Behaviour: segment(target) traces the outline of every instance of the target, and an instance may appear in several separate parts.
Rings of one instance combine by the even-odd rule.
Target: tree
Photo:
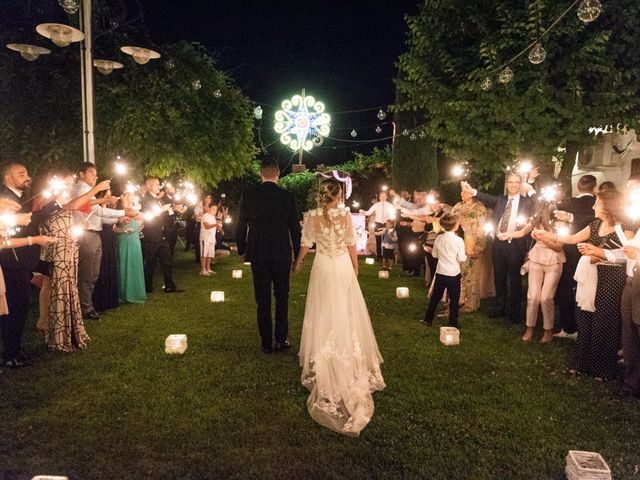
[[[605,10],[595,22],[584,25],[571,10],[541,42],[548,53],[546,60],[540,65],[532,65],[524,55],[510,65],[514,72],[513,81],[503,84],[496,82],[500,66],[537,38],[569,5],[568,1],[531,0],[525,3],[502,0],[467,2],[460,0],[425,0],[419,13],[409,19],[408,50],[399,59],[400,74],[396,83],[400,99],[395,110],[402,112],[414,112],[427,133],[446,154],[456,159],[470,160],[474,171],[487,183],[495,183],[497,174],[519,155],[528,154],[542,162],[549,162],[559,147],[567,147],[567,158],[571,158],[578,147],[593,141],[587,129],[592,126],[625,125],[631,128],[637,125],[640,112],[640,54],[635,46],[640,25],[640,4],[632,0],[612,0],[604,3]],[[481,84],[486,77],[492,79],[493,87],[483,91]]]

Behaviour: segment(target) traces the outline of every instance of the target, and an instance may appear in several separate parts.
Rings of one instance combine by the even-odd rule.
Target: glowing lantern
[[[211,294],[211,298],[210,296],[211,302],[215,303],[224,302],[225,298],[225,295],[223,291],[212,291]]]
[[[187,336],[184,334],[172,334],[167,337],[165,341],[165,353],[170,354],[182,354],[186,351],[188,346],[187,341]]]
[[[373,265],[375,262],[376,261],[372,258],[366,258],[365,263],[368,265]]]
[[[398,299],[410,298],[409,297],[409,288],[407,287],[397,287],[396,290],[396,295]]]
[[[440,340],[443,344],[448,346],[453,345],[459,345],[459,329],[452,327],[440,327]]]
[[[380,270],[378,273],[378,277],[382,279],[388,279],[389,277],[389,271],[385,270]]]
[[[232,278],[235,279],[241,279],[243,275],[243,271],[241,270],[233,270],[232,273]]]

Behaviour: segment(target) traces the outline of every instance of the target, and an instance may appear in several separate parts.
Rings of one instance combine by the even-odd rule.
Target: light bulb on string
[[[424,131],[420,131],[419,136],[420,139],[422,139],[426,138],[426,132]]]
[[[386,113],[381,109],[380,109],[377,114],[377,118],[381,121],[385,119],[386,117]]]
[[[546,56],[546,50],[542,47],[541,43],[536,43],[534,47],[529,51],[528,58],[531,63],[536,65],[541,63],[545,60]]]
[[[403,136],[407,136],[409,135],[409,131],[408,129],[404,129],[402,133]]]
[[[597,19],[602,11],[602,7],[599,0],[582,0],[578,7],[577,11],[577,15],[580,20],[585,23],[590,23]]]
[[[486,77],[482,82],[481,84],[481,88],[486,91],[491,89],[493,83],[490,77]]]
[[[357,135],[358,135],[356,130],[354,129],[353,129],[350,134],[353,138],[357,137]]]
[[[411,133],[410,137],[409,137],[411,141],[415,141],[417,137],[416,137],[415,133]]]
[[[376,133],[379,134],[382,132],[382,128],[379,126],[377,126],[375,130]]]
[[[257,120],[261,120],[263,115],[263,111],[261,107],[262,106],[258,106],[254,108],[253,113],[255,119]]]
[[[513,78],[513,71],[507,65],[500,73],[498,77],[498,81],[501,83],[505,84],[511,82]]]
[[[216,89],[213,93],[214,97],[216,98],[220,98],[222,95],[221,91],[218,89]]]
[[[199,90],[202,86],[201,82],[199,79],[192,81],[192,88],[195,90]]]
[[[80,6],[79,1],[77,0],[59,0],[59,2],[58,2],[63,9],[67,14],[71,15],[75,14],[78,10]]]

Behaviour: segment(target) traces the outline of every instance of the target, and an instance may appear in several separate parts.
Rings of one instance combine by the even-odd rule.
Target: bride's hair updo
[[[341,193],[341,186],[339,182],[333,179],[325,179],[320,184],[318,191],[318,206],[322,209],[324,218],[330,223],[330,218],[328,212],[328,205],[338,197]]]

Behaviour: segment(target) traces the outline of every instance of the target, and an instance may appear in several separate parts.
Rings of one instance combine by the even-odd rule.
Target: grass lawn
[[[288,354],[265,356],[259,348],[250,271],[236,256],[225,259],[214,277],[199,277],[191,254],[179,253],[175,278],[186,293],[171,295],[155,292],[144,305],[126,305],[87,325],[92,340],[87,351],[65,354],[47,352],[31,334],[35,318],[29,326],[27,350],[34,353],[34,367],[14,371],[0,370],[0,479],[28,479],[37,474],[66,475],[71,479],[114,479],[296,478],[564,479],[565,456],[570,449],[601,452],[616,479],[640,479],[640,401],[616,399],[614,382],[599,384],[588,378],[569,378],[564,374],[574,344],[566,339],[546,345],[521,343],[521,328],[481,314],[462,316],[461,345],[447,348],[439,343],[437,327],[428,328],[418,323],[425,310],[424,286],[419,278],[408,278],[395,271],[388,280],[377,279],[377,266],[361,265],[360,279],[384,361],[382,369],[388,388],[374,395],[377,413],[359,438],[344,437],[317,425],[306,413],[307,391],[300,384],[296,347]],[[293,277],[290,299],[290,340],[298,347],[310,261],[304,273]],[[164,354],[164,339],[171,333],[187,333],[190,345],[184,357]],[[210,290],[225,290],[227,300],[221,304],[209,303]],[[412,297],[401,301],[395,298],[396,286],[409,286]],[[243,279],[231,280],[234,267],[244,269]]]

